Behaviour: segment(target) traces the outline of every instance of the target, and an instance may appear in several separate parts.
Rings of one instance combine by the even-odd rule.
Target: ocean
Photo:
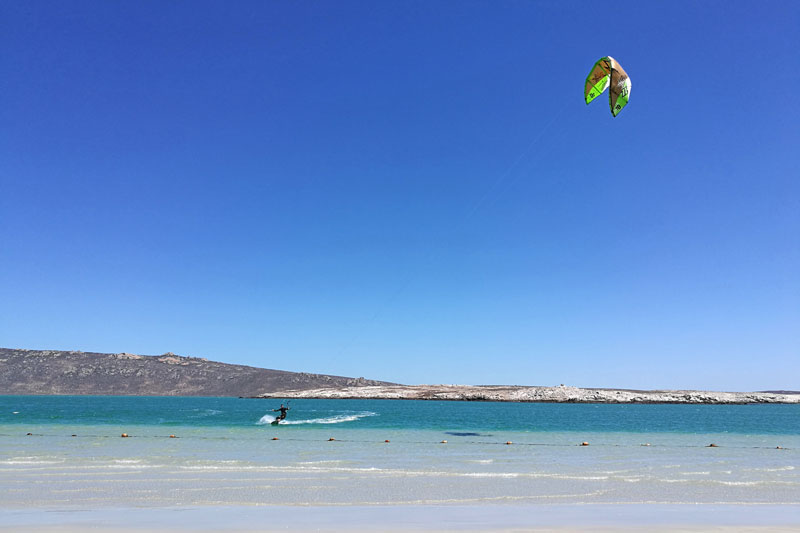
[[[679,405],[557,404],[383,400],[290,400],[287,420],[276,427],[270,424],[281,401],[229,398],[164,397],[0,396],[0,485],[2,509],[90,509],[124,507],[295,505],[335,505],[612,504],[800,504],[800,405]]]

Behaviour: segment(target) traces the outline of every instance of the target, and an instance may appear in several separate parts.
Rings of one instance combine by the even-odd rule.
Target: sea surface
[[[663,504],[800,504],[800,405],[673,405],[557,404],[383,400],[290,400],[286,423],[270,425],[280,401],[230,398],[45,396],[0,396],[0,509],[90,509],[124,507],[291,505],[363,505],[582,504],[654,503]]]

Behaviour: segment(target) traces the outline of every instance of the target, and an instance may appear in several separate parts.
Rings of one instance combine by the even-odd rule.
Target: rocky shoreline
[[[772,403],[789,404],[800,403],[800,393],[744,392],[724,392],[681,390],[639,390],[588,388],[581,388],[561,385],[554,387],[528,386],[481,386],[459,385],[386,385],[382,386],[363,386],[284,391],[259,395],[252,398],[303,398],[326,399],[403,399],[426,400],[565,403],[628,403],[651,404],[751,404]]]

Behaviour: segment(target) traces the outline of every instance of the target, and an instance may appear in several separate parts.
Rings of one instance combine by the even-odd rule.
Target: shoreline
[[[231,531],[240,533],[278,530],[309,531],[551,531],[563,532],[594,531],[652,532],[669,531],[696,532],[719,531],[788,532],[800,529],[800,505],[752,504],[644,504],[530,505],[526,504],[426,505],[325,506],[297,505],[172,507],[138,508],[87,509],[74,511],[33,509],[27,510],[0,510],[0,532],[69,533],[87,530],[112,533],[152,531]]]
[[[386,385],[277,391],[241,398],[254,399],[285,399],[410,400],[534,403],[671,404],[718,405],[800,404],[800,393],[746,392],[726,392],[683,390],[642,390],[570,387],[562,385],[555,387],[529,386],[473,385]]]

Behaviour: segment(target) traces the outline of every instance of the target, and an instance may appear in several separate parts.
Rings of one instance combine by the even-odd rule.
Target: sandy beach
[[[71,511],[0,511],[1,532],[54,533],[75,533],[89,531],[105,533],[187,531],[207,532],[230,531],[241,533],[272,531],[411,531],[418,532],[451,531],[478,532],[498,531],[575,532],[580,531],[669,532],[800,532],[800,510],[799,506],[748,505],[477,505],[473,506],[330,506],[196,507],[183,508],[125,509]]]
[[[201,532],[324,531],[800,531],[800,472],[797,467],[800,438],[791,432],[797,416],[797,405],[612,405],[360,400],[293,400],[290,423],[273,427],[274,414],[264,402],[226,398],[0,397],[0,474],[0,533],[195,531]]]

